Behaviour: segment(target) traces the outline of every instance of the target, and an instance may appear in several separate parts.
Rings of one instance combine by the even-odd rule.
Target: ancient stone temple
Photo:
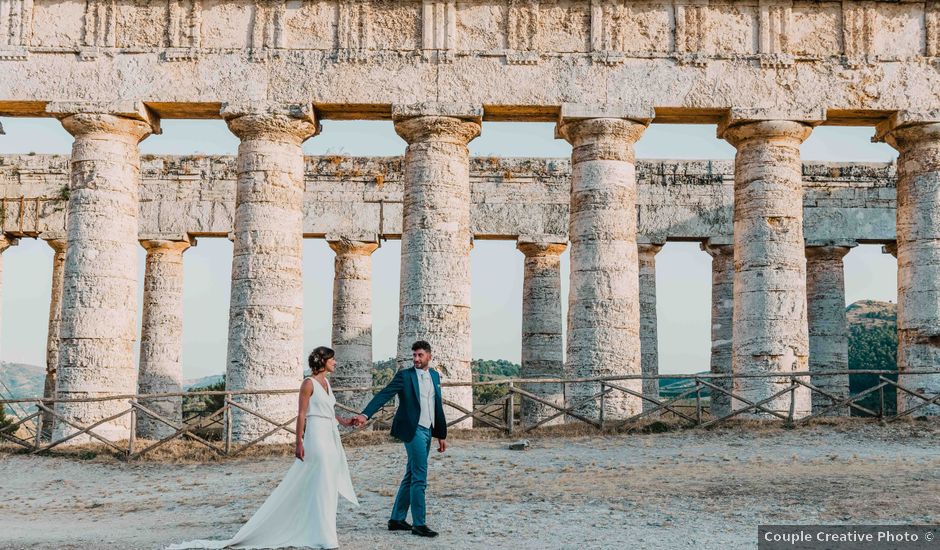
[[[49,389],[61,397],[96,397],[178,386],[180,265],[194,237],[234,239],[227,375],[230,389],[270,389],[293,386],[303,370],[301,239],[326,237],[336,253],[333,338],[357,369],[348,382],[365,382],[370,359],[370,253],[381,239],[402,239],[399,362],[407,360],[406,344],[420,336],[432,342],[445,380],[466,381],[470,376],[469,261],[474,239],[515,239],[525,271],[522,368],[529,376],[599,377],[656,372],[655,253],[669,240],[699,241],[714,259],[712,371],[744,375],[727,386],[745,399],[715,403],[726,412],[760,401],[770,410],[808,414],[814,407],[807,392],[783,393],[791,372],[841,371],[845,361],[841,258],[857,242],[897,245],[900,365],[902,382],[924,394],[940,392],[940,377],[914,374],[940,364],[940,196],[938,192],[940,7],[930,2],[697,1],[693,2],[449,0],[178,2],[7,0],[0,10],[0,117],[56,117],[75,139],[71,157],[1,157],[2,243],[26,237],[47,239],[61,255],[50,320]],[[341,171],[325,159],[304,158],[299,147],[329,119],[388,119],[406,142],[400,159],[347,159],[357,170]],[[474,160],[466,148],[488,121],[551,121],[571,149],[571,159]],[[140,158],[138,144],[172,118],[221,118],[241,141],[237,158]],[[637,162],[633,149],[651,123],[709,124],[738,151],[735,162]],[[799,147],[818,125],[871,125],[874,136],[898,149],[897,177],[891,165],[802,164]],[[596,383],[541,388],[540,399],[568,403],[582,415],[615,419],[638,413],[656,385],[632,380],[601,404]],[[131,428],[107,402],[60,403],[58,436],[99,421],[104,434],[125,437]],[[286,422],[294,412],[291,396],[242,396],[238,404]],[[558,253],[571,252],[566,355],[562,354]],[[233,414],[235,440],[250,441],[270,428],[254,416]],[[137,293],[141,277],[145,278],[144,332],[137,335]],[[445,397],[465,410],[471,407],[471,392],[451,388]],[[139,274],[134,260],[140,245],[148,250],[147,273]],[[848,380],[828,377],[825,391],[844,394]],[[531,406],[530,419],[547,418],[548,410]],[[136,368],[133,344],[145,342]],[[748,378],[769,371],[781,377]]]

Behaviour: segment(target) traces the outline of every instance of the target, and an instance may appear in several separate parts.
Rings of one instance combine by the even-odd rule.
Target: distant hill
[[[183,380],[182,384],[185,391],[189,391],[190,389],[198,387],[199,388],[216,384],[222,381],[225,377],[222,373],[217,375],[213,375],[192,379]]]
[[[896,327],[897,307],[895,303],[870,300],[860,300],[846,307],[846,311],[847,319],[850,326],[856,325],[868,328],[885,327],[892,326]]]
[[[45,368],[33,365],[14,363],[0,362],[0,392],[4,397],[11,398],[37,397],[42,395],[45,375]]]

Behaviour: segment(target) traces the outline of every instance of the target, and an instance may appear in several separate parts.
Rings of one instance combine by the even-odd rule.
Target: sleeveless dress
[[[219,541],[200,540],[169,546],[167,550],[176,550],[194,548],[234,548],[245,549],[291,547],[334,548],[339,547],[336,531],[336,514],[339,495],[358,507],[358,502],[353,489],[344,450],[341,442],[334,411],[336,401],[331,388],[328,393],[316,380],[312,380],[314,390],[308,404],[303,442],[305,454],[304,461],[296,459],[282,481],[257,511],[232,539]]]

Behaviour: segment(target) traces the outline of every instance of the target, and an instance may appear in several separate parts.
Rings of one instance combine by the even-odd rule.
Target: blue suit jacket
[[[399,370],[388,385],[373,397],[362,413],[366,417],[370,418],[395,395],[399,397],[399,405],[393,420],[391,431],[391,435],[406,443],[413,439],[417,430],[420,414],[420,395],[418,377],[414,367]],[[432,436],[441,439],[446,439],[447,425],[443,409],[439,373],[433,369],[429,370],[435,393],[435,406]]]

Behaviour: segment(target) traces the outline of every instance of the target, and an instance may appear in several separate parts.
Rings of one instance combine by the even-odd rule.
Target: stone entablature
[[[47,101],[142,99],[161,117],[219,117],[219,104],[230,101],[315,102],[321,118],[390,118],[393,105],[432,100],[476,104],[488,120],[555,120],[561,103],[624,104],[640,112],[656,112],[656,121],[714,121],[727,109],[777,109],[781,118],[823,120],[835,124],[879,121],[898,108],[924,112],[940,106],[940,72],[933,61],[940,53],[940,6],[936,2],[858,1],[830,2],[773,0],[750,1],[492,0],[341,0],[168,1],[96,0],[60,2],[49,0],[8,0],[0,13],[0,115],[45,115]]]
[[[370,240],[378,236],[397,239],[401,234],[402,164],[401,157],[309,157],[305,157],[304,235],[311,237],[339,234]],[[476,239],[514,239],[520,235],[568,235],[570,160],[564,159],[471,158],[471,228]],[[646,160],[637,162],[639,240],[660,243],[669,240],[707,240],[731,243],[733,161]],[[235,199],[235,158],[222,156],[143,156],[141,166],[140,238],[179,239],[182,235],[225,236],[231,233]],[[805,236],[808,244],[886,243],[895,241],[895,165],[886,163],[807,163],[803,164]],[[20,236],[64,235],[65,207],[68,190],[68,155],[0,155],[0,195],[3,232]]]

